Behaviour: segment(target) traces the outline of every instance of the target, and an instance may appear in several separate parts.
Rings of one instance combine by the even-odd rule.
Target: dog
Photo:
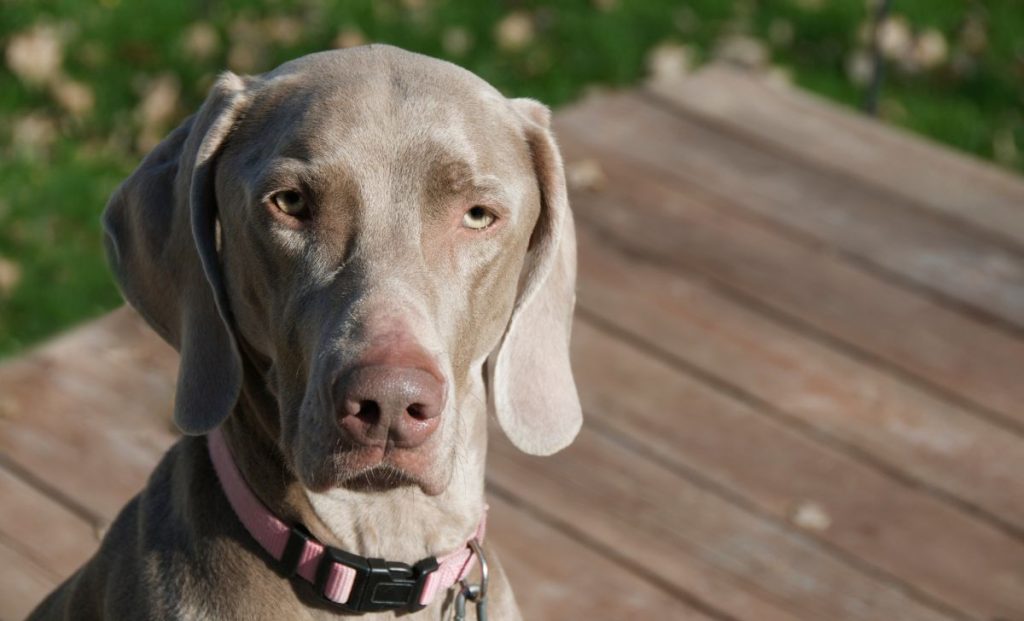
[[[311,54],[257,76],[220,75],[201,108],[164,139],[113,194],[102,217],[109,263],[126,301],[181,355],[173,418],[185,435],[168,451],[144,489],[118,515],[93,558],[42,602],[29,619],[317,619],[359,614],[367,618],[450,619],[464,579],[486,559],[490,576],[485,598],[492,620],[520,619],[511,589],[494,552],[484,543],[487,422],[491,414],[514,445],[529,454],[548,455],[570,444],[583,420],[568,357],[576,271],[575,237],[560,154],[551,133],[549,110],[534,99],[508,99],[480,78],[452,64],[382,44]]]

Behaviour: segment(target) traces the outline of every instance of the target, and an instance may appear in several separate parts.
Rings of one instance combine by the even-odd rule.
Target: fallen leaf
[[[157,145],[162,139],[168,124],[174,117],[179,106],[180,94],[180,83],[176,75],[164,73],[149,81],[144,90],[143,96],[135,111],[135,117],[140,127],[140,132],[136,140],[136,148],[141,152],[147,152]]]
[[[185,29],[181,40],[182,48],[188,56],[197,61],[209,60],[220,49],[220,38],[218,32],[210,23],[201,21],[192,24]]]
[[[507,15],[498,22],[495,27],[495,38],[500,49],[508,51],[520,51],[533,41],[534,35],[534,27],[532,18],[528,13],[521,11],[515,11]]]
[[[265,36],[269,40],[273,42],[285,45],[293,45],[299,42],[303,34],[302,22],[292,17],[286,16],[273,16],[265,19],[260,23]]]
[[[944,63],[948,56],[948,45],[945,37],[942,32],[935,29],[928,29],[922,33],[916,40],[914,46],[913,55],[916,62],[925,69],[932,69]]]
[[[690,72],[693,64],[693,51],[690,47],[676,43],[664,42],[651,49],[647,54],[646,63],[649,78],[655,81],[664,81],[682,78]]]
[[[26,31],[16,34],[9,40],[5,55],[8,68],[24,82],[35,85],[44,84],[57,76],[62,68],[63,46],[58,33],[54,27],[47,25],[37,25]]]
[[[893,60],[902,60],[908,57],[912,52],[913,40],[908,22],[902,15],[894,15],[886,18],[879,24],[875,35],[878,47],[881,53],[886,57]]]
[[[60,106],[75,118],[82,118],[90,113],[94,107],[95,99],[92,89],[86,84],[72,80],[68,78],[60,77],[51,86],[51,94]]]
[[[0,256],[0,297],[8,297],[18,285],[21,279],[21,269],[19,265],[13,261]]]
[[[467,29],[456,26],[445,29],[442,35],[442,46],[446,53],[452,56],[461,56],[468,52],[471,47],[473,42],[471,33]]]
[[[228,26],[228,32],[231,43],[228,53],[228,65],[232,70],[242,73],[252,73],[262,69],[267,55],[267,42],[262,24],[242,15],[233,20]]]
[[[760,69],[766,67],[769,57],[769,53],[764,43],[750,36],[744,35],[731,35],[720,40],[716,46],[714,54],[716,58],[750,69]]]
[[[793,509],[790,514],[790,521],[798,527],[807,530],[818,532],[826,531],[831,525],[832,521],[824,507],[818,503],[810,500],[805,500],[798,503]]]
[[[349,26],[343,29],[338,33],[333,42],[334,48],[348,48],[363,45],[368,42],[362,31],[357,28]]]
[[[152,126],[164,124],[172,118],[179,103],[180,89],[180,83],[176,75],[169,73],[163,73],[148,82],[141,101],[136,111],[136,118],[143,126]]]
[[[577,190],[584,190],[595,191],[603,189],[607,181],[606,176],[599,162],[592,158],[588,158],[571,162],[566,166],[566,179],[570,188]]]
[[[847,56],[845,66],[847,76],[851,83],[857,86],[865,86],[871,81],[874,71],[874,63],[870,53],[864,49],[856,49]]]
[[[36,154],[48,148],[58,138],[57,125],[53,119],[41,114],[36,113],[17,118],[12,125],[11,139],[14,146],[26,152]]]

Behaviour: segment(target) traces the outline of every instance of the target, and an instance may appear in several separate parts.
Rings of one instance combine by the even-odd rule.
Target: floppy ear
[[[241,386],[242,366],[231,328],[230,316],[218,261],[215,230],[217,209],[213,181],[213,171],[217,154],[248,101],[245,81],[228,71],[217,80],[203,106],[157,146],[112,196],[103,215],[107,257],[125,298],[167,342],[179,350],[181,357],[174,412],[175,423],[187,434],[204,434],[222,422],[235,405]]]
[[[519,295],[501,343],[490,359],[490,401],[502,430],[521,451],[536,455],[548,455],[565,447],[574,439],[582,424],[582,412],[570,365],[569,344],[575,295],[576,249],[573,219],[569,208],[562,159],[549,129],[550,111],[540,103],[529,99],[515,99],[510,102],[522,117],[541,197],[541,211],[530,242]]]

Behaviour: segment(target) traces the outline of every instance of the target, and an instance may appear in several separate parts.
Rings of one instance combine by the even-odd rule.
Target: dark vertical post
[[[872,76],[863,104],[865,111],[872,116],[877,116],[878,105],[885,74],[885,61],[878,40],[880,26],[887,16],[891,5],[891,0],[876,0],[876,3],[871,33]]]

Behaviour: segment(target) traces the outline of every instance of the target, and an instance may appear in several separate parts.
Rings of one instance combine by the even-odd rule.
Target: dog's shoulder
[[[112,619],[111,614],[130,611],[132,619],[163,619],[196,618],[183,609],[190,599],[187,592],[194,586],[203,565],[194,561],[201,546],[197,538],[193,513],[200,507],[216,510],[216,499],[207,479],[214,473],[204,473],[205,443],[199,438],[184,438],[171,447],[152,474],[145,488],[125,505],[107,530],[95,555],[36,608],[28,620],[73,619],[77,620]]]

